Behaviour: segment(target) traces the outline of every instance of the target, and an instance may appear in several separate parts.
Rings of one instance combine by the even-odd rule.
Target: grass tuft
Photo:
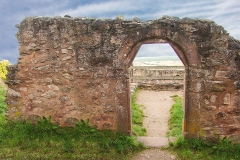
[[[5,98],[6,94],[6,91],[0,84],[0,120],[2,116],[1,115],[5,113],[6,112],[7,104],[4,102],[6,97]]]
[[[230,140],[226,138],[219,139],[219,141],[217,142],[209,142],[205,140],[199,139],[185,139],[182,137],[178,139],[176,143],[171,145],[170,149],[177,153],[177,154],[180,159],[189,160],[197,160],[201,159],[208,160],[228,160],[226,159],[235,160],[239,160],[240,158],[240,144],[232,144]]]
[[[76,127],[61,127],[55,124],[51,123],[51,117],[47,118],[44,117],[39,120],[37,124],[32,124],[26,121],[6,121],[5,114],[6,104],[4,103],[6,92],[0,85],[0,107],[1,111],[0,118],[0,159],[84,159],[127,159],[137,152],[141,151],[144,147],[143,145],[137,142],[134,137],[130,137],[122,134],[107,130],[99,130],[89,125],[88,121],[81,121],[76,124]]]
[[[182,122],[184,111],[183,113],[182,105],[183,105],[182,101],[182,97],[177,96],[179,95],[174,95],[172,96],[171,96],[175,102],[172,106],[171,110],[170,111],[171,114],[169,122],[169,128],[170,130],[167,136],[170,137],[170,136],[174,137],[178,137],[182,136]]]
[[[232,144],[230,140],[227,138],[223,138],[218,140],[218,142],[211,142],[201,139],[184,139],[181,132],[182,132],[182,121],[183,117],[182,102],[182,98],[176,95],[172,96],[175,102],[172,107],[171,111],[171,115],[169,123],[170,127],[170,131],[167,136],[173,136],[178,137],[178,139],[175,143],[171,143],[169,149],[170,150],[171,150],[177,154],[179,159],[190,160],[197,160],[201,159],[208,160],[224,160],[228,159],[235,160],[239,160],[240,158],[240,144]]]
[[[9,121],[5,124],[1,124],[0,128],[0,159],[11,157],[13,159],[82,159],[127,159],[131,155],[136,152],[141,151],[144,147],[140,143],[136,142],[134,138],[119,133],[115,133],[112,131],[105,130],[101,131],[93,127],[89,126],[88,122],[81,121],[76,124],[76,127],[60,127],[51,123],[51,118],[43,118],[36,124],[32,124],[26,121],[14,122]]]
[[[132,96],[131,102],[132,110],[132,122],[133,134],[137,136],[142,136],[146,135],[146,130],[143,126],[143,121],[144,117],[143,110],[139,107],[141,107],[136,101],[137,97],[137,93],[139,89],[139,88],[138,86]]]

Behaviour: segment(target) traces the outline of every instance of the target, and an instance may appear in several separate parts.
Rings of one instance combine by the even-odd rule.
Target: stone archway
[[[197,105],[200,101],[199,97],[193,97],[197,95],[192,96],[191,92],[185,88],[190,88],[200,82],[193,83],[189,76],[189,70],[195,68],[199,65],[199,62],[195,46],[185,37],[178,37],[178,32],[167,31],[167,33],[173,33],[175,36],[170,35],[166,36],[166,30],[161,31],[161,29],[155,30],[148,29],[148,33],[149,32],[153,34],[140,33],[143,31],[137,31],[137,35],[143,35],[137,38],[134,36],[129,37],[123,45],[119,55],[119,58],[123,59],[124,64],[121,66],[129,68],[136,55],[142,44],[157,43],[169,43],[172,47],[180,59],[183,63],[185,67],[184,102],[184,113],[183,128],[183,132],[185,137],[199,137],[199,112]],[[195,98],[195,103],[189,104],[191,98]],[[189,112],[194,116],[190,117]],[[147,32],[144,29],[143,32]],[[129,102],[129,108],[131,107]]]
[[[6,101],[8,105],[7,115],[9,119],[24,119],[35,121],[43,116],[47,117],[51,116],[53,121],[61,126],[72,125],[77,121],[89,119],[90,123],[100,129],[109,129],[129,134],[131,133],[131,118],[128,68],[142,43],[169,43],[185,65],[185,99],[184,136],[191,138],[213,138],[226,136],[236,141],[240,139],[240,71],[240,42],[234,39],[220,26],[209,20],[169,17],[165,16],[159,19],[143,22],[136,18],[132,20],[108,20],[81,18],[67,17],[28,17],[21,22],[17,36],[20,45],[19,49],[20,55],[18,63],[8,68],[7,82],[9,87]]]

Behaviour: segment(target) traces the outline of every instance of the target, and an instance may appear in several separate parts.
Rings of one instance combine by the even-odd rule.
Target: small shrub
[[[2,78],[5,82],[6,78],[7,71],[6,67],[11,64],[10,63],[8,60],[3,60],[1,61],[0,62],[0,78]]]

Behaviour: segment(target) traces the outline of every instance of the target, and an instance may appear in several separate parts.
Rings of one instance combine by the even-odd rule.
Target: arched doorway
[[[128,38],[123,45],[118,58],[122,62],[121,67],[123,70],[127,70],[129,68],[142,44],[163,43],[169,43],[174,50],[185,67],[184,101],[183,106],[184,104],[184,115],[183,126],[182,130],[185,137],[189,137],[190,138],[195,137],[199,137],[199,109],[198,105],[200,104],[200,93],[196,93],[201,90],[201,83],[198,82],[198,80],[190,82],[190,77],[189,70],[193,68],[197,68],[199,63],[197,53],[194,45],[186,38],[182,36],[178,36],[177,32],[175,33],[176,37],[170,35],[170,38],[166,37],[166,33],[162,36],[157,33],[163,33],[160,29],[156,31],[148,31],[152,33],[158,34],[158,36],[152,36],[146,35],[146,37],[142,36],[141,38],[137,38],[133,35]],[[130,93],[129,94],[129,102],[127,108],[129,117],[131,117]],[[128,128],[128,133],[131,129],[131,119],[129,119],[128,122],[129,123]],[[130,87],[129,76],[128,79],[128,88]],[[142,35],[141,32],[137,32],[138,35]],[[120,127],[119,130],[121,131],[123,128]],[[130,88],[129,91],[130,92]]]
[[[152,44],[142,44],[130,68],[129,68],[131,83],[131,94],[132,124],[132,134],[137,136],[154,137],[166,137],[171,135],[169,131],[170,113],[174,100],[178,100],[178,104],[174,106],[180,109],[179,115],[181,118],[181,122],[183,117],[182,113],[183,109],[181,104],[183,99],[184,69],[185,68],[181,61],[171,46],[167,43],[156,43]],[[178,128],[178,134],[181,134],[181,128]]]

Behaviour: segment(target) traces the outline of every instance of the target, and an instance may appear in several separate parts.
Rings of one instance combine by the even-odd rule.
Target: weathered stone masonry
[[[7,97],[8,109],[7,115],[9,119],[17,119],[21,118],[34,121],[43,116],[47,117],[51,116],[52,120],[62,126],[71,125],[81,119],[85,120],[89,119],[90,123],[101,129],[108,129],[115,130],[125,133],[131,133],[131,119],[129,77],[128,69],[141,45],[145,43],[169,43],[185,65],[185,93],[183,130],[185,137],[195,137],[212,138],[226,136],[236,141],[240,139],[240,42],[234,39],[220,26],[211,21],[198,19],[163,17],[159,19],[142,22],[136,17],[132,20],[108,19],[71,18],[70,16],[52,18],[44,17],[28,17],[21,22],[17,36],[20,45],[19,50],[20,56],[17,64],[8,68],[9,72],[7,81],[9,88]]]

